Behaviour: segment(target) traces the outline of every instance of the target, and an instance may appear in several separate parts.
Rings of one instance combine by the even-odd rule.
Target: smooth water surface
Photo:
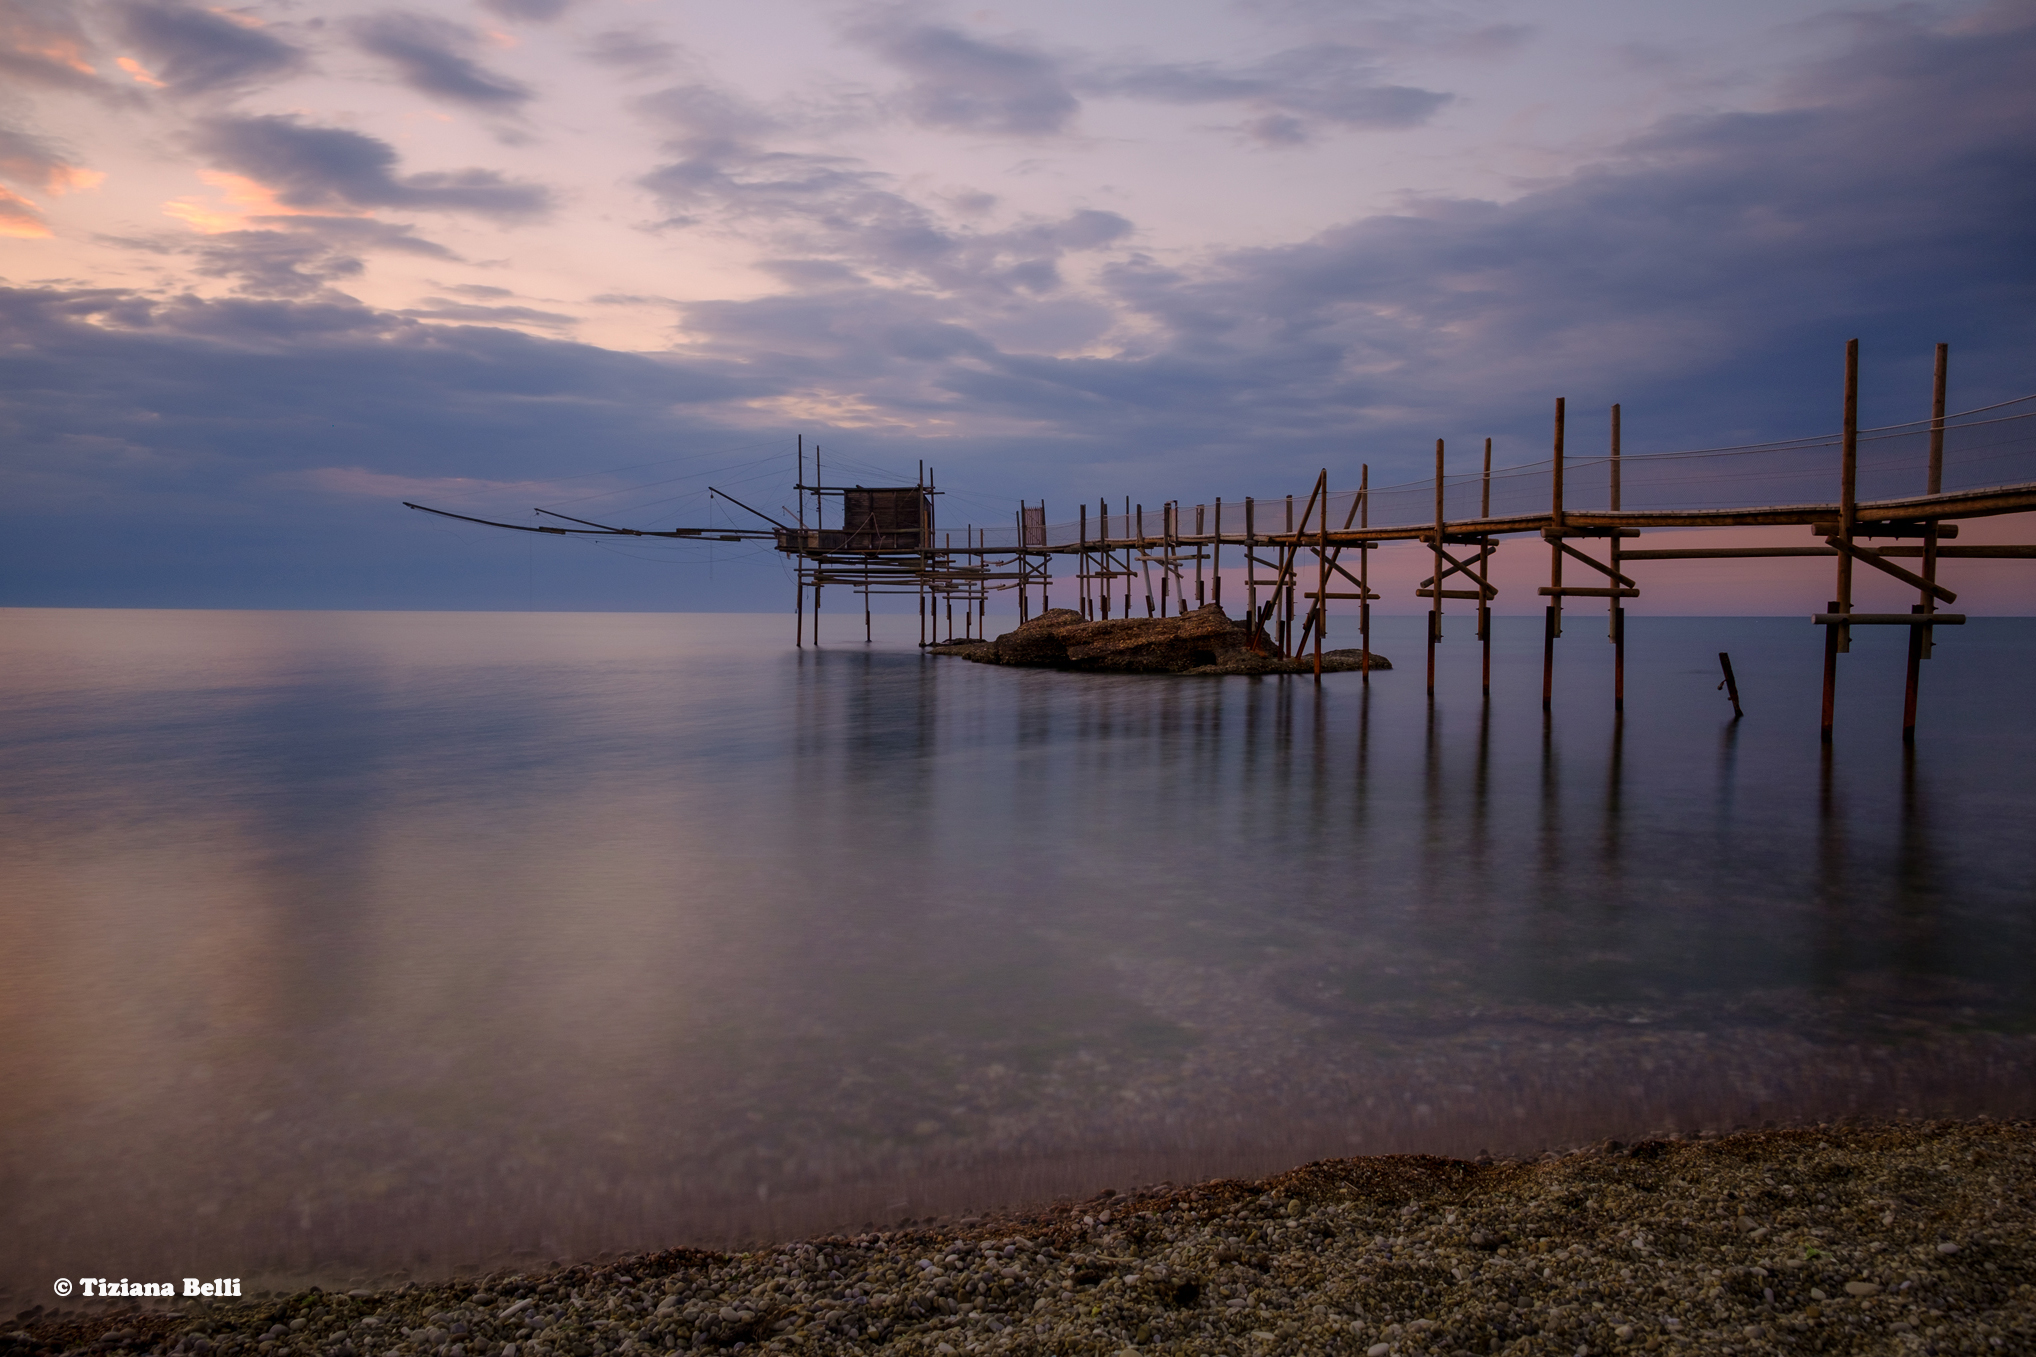
[[[1422,618],[1381,619],[1374,645],[1400,666],[1371,680],[1096,678],[920,656],[912,619],[879,619],[891,641],[793,651],[789,619],[721,616],[0,611],[0,925],[0,1287],[33,1304],[57,1275],[347,1280],[814,1231],[1369,1152],[1522,1153],[1594,1139],[1817,1117],[2034,1112],[2036,730],[2026,715],[2036,622],[1980,620],[1944,635],[1925,672],[1923,738],[1907,757],[1898,738],[1902,640],[1865,635],[1844,662],[1838,743],[1826,759],[1816,738],[1820,635],[1803,620],[1633,619],[1627,718],[1613,722],[1603,618],[1570,620],[1552,721],[1541,715],[1539,621],[1501,619],[1492,702],[1478,700],[1476,642],[1453,620],[1432,708],[1422,693]],[[1732,651],[1749,714],[1736,724],[1716,687],[1718,650]]]

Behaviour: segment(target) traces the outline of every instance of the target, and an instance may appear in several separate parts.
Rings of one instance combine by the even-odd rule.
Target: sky
[[[794,438],[866,484],[935,468],[945,523],[1007,523],[1021,496],[1068,518],[1077,503],[1303,494],[1321,467],[1339,488],[1429,475],[1435,438],[1518,465],[1546,457],[1552,399],[1595,441],[1617,400],[1630,453],[1823,433],[1837,425],[1842,344],[1861,339],[1864,420],[1882,424],[1927,414],[1932,345],[1950,343],[1954,409],[2036,392],[2036,2],[1833,6],[1823,1],[1185,0],[999,5],[667,0],[259,0],[0,0],[0,604],[24,606],[785,609],[783,563],[754,547],[631,549],[467,528],[402,509],[404,499],[524,522],[535,504],[643,528],[754,522],[705,493],[712,483],[770,513],[791,502]],[[1673,611],[1795,611],[1799,589],[1754,574],[1663,603]],[[2028,592],[2002,575],[1991,596],[2007,611]]]

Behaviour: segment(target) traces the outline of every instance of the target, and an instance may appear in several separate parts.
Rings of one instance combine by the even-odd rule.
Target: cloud
[[[1082,92],[1177,104],[1240,104],[1256,111],[1242,129],[1263,142],[1289,144],[1307,141],[1320,124],[1367,130],[1392,130],[1418,126],[1451,100],[1450,94],[1379,82],[1377,57],[1366,49],[1327,43],[1291,49],[1248,65],[1194,64],[1121,64],[1084,70],[1073,82]]]
[[[520,81],[485,69],[469,55],[478,42],[472,29],[442,20],[401,12],[388,12],[359,20],[352,25],[352,35],[358,47],[393,64],[403,84],[430,97],[490,111],[513,112],[536,95],[534,90]]]
[[[1099,249],[1129,237],[1133,224],[1115,212],[1079,210],[1058,221],[1031,221],[997,232],[950,226],[931,210],[894,189],[889,178],[853,158],[774,149],[769,140],[790,130],[773,115],[720,89],[696,84],[671,88],[640,100],[638,106],[673,134],[667,145],[680,156],[638,180],[675,212],[666,224],[737,223],[783,249],[766,267],[786,278],[834,279],[872,270],[902,282],[981,293],[1045,295],[1062,284],[1056,262],[1067,253]]]
[[[0,188],[0,236],[24,239],[46,238],[53,235],[44,217],[35,204],[4,188]]]
[[[195,270],[201,276],[233,279],[242,295],[287,298],[323,296],[334,282],[364,273],[364,253],[382,251],[451,261],[458,257],[444,246],[415,235],[411,227],[361,218],[293,215],[249,218],[252,228],[220,232],[184,248],[197,259]]]
[[[881,181],[863,177],[783,209],[811,249],[769,266],[795,295],[686,308],[685,328],[701,351],[732,355],[808,390],[850,393],[898,419],[937,418],[968,429],[1031,428],[1040,439],[1097,438],[1217,458],[1367,435],[1418,448],[1421,434],[1522,432],[1538,449],[1549,396],[1648,408],[1651,437],[1701,441],[1826,426],[1830,353],[1854,332],[1880,348],[1952,340],[1975,387],[2027,385],[2025,347],[2036,340],[2036,267],[2025,225],[2036,218],[2036,23],[1967,34],[1900,19],[1869,26],[1840,58],[1799,72],[1784,109],[1672,119],[1635,137],[1614,157],[1510,201],[1434,200],[1344,224],[1293,244],[1165,262],[1113,254],[1093,291],[1053,287],[1054,249],[1090,228],[1114,247],[1130,241],[1128,221],[1068,222],[973,237],[913,207]],[[1026,341],[1012,318],[1078,304],[1095,305],[1100,321],[1069,310],[1058,342]]]
[[[78,6],[63,0],[0,0],[0,74],[22,83],[49,88],[109,92],[93,62],[93,44],[78,22]]]
[[[222,116],[202,122],[195,138],[198,149],[220,165],[269,187],[283,206],[302,209],[392,208],[467,213],[505,219],[532,216],[548,209],[552,198],[544,186],[505,179],[494,171],[478,169],[397,174],[397,153],[384,141],[350,130],[309,125],[289,116]]]
[[[487,306],[432,297],[423,300],[419,307],[406,309],[399,313],[407,318],[444,320],[517,326],[530,325],[546,328],[569,327],[577,323],[577,318],[569,315],[520,306]]]
[[[680,50],[677,45],[663,39],[649,28],[638,28],[609,30],[596,34],[589,42],[584,54],[590,60],[602,65],[638,73],[645,73],[667,68],[677,56]]]
[[[989,40],[897,13],[855,28],[850,35],[910,77],[897,102],[907,117],[921,126],[981,134],[1045,137],[1070,131],[1083,95],[1186,105],[1239,105],[1250,113],[1241,130],[1269,145],[1308,141],[1325,126],[1367,130],[1394,130],[1418,126],[1451,100],[1448,94],[1382,81],[1380,56],[1368,48],[1325,42],[1289,49],[1250,64],[1122,62],[1096,63],[1078,56],[1054,54],[1014,39]]]
[[[93,187],[104,175],[73,163],[66,153],[47,140],[25,130],[0,122],[0,179],[54,193]]]
[[[985,41],[945,26],[894,19],[865,24],[853,35],[912,78],[900,98],[908,118],[922,126],[1001,135],[1036,136],[1063,133],[1080,107],[1069,87],[1057,58],[1017,41]]]
[[[550,22],[561,16],[574,0],[479,0],[484,8],[508,19],[532,22]]]
[[[365,269],[359,255],[339,249],[316,236],[278,231],[235,231],[212,236],[195,248],[197,273],[201,276],[236,279],[243,294],[272,297],[303,297],[321,294],[335,280],[359,276]]]
[[[305,54],[299,48],[250,23],[175,0],[126,0],[115,7],[123,35],[149,58],[146,75],[175,94],[198,94],[240,88],[292,73],[305,65]]]

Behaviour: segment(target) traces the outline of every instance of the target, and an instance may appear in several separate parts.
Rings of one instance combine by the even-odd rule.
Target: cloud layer
[[[354,39],[361,49],[388,62],[405,85],[429,97],[490,111],[513,112],[534,97],[535,91],[521,81],[488,70],[473,57],[479,36],[464,26],[407,12],[393,11],[358,20],[353,26]]]
[[[399,158],[394,148],[378,138],[343,128],[312,125],[287,115],[219,116],[201,123],[193,142],[214,163],[269,186],[284,205],[305,209],[386,207],[516,218],[542,213],[550,206],[550,192],[540,185],[512,181],[495,171],[483,169],[397,173]]]
[[[303,67],[307,54],[298,47],[248,23],[238,22],[224,13],[170,0],[128,0],[115,8],[122,37],[144,54],[146,73],[174,94],[208,94],[273,80]]]
[[[848,30],[877,78],[803,99],[767,97],[653,31],[614,36],[613,14],[542,5],[496,9],[621,72],[666,71],[614,95],[632,136],[571,189],[607,177],[629,196],[625,227],[577,214],[547,239],[561,256],[598,228],[648,243],[659,265],[575,294],[567,270],[516,266],[516,239],[562,219],[572,195],[539,178],[478,164],[506,116],[535,120],[553,87],[484,65],[476,31],[438,13],[275,32],[174,3],[129,3],[84,11],[4,0],[17,75],[104,118],[150,118],[164,145],[187,147],[232,203],[183,213],[195,230],[102,232],[98,246],[149,263],[114,282],[25,272],[0,296],[0,408],[13,483],[5,601],[138,601],[106,581],[188,579],[190,601],[221,602],[246,578],[293,580],[307,602],[359,601],[344,561],[369,542],[393,579],[425,582],[459,575],[405,519],[345,488],[400,483],[515,485],[706,447],[819,433],[845,457],[906,469],[923,456],[952,484],[995,499],[1279,495],[1327,464],[1340,485],[1369,461],[1375,483],[1424,475],[1432,439],[1498,438],[1502,465],[1542,455],[1550,398],[1568,395],[1580,429],[1618,399],[1634,450],[1800,433],[1832,423],[1837,346],[1856,333],[1868,347],[1870,416],[1913,417],[1926,390],[1929,344],[1951,341],[1957,404],[2036,388],[2036,259],[2026,227],[2036,212],[2036,21],[2014,6],[1964,13],[1955,24],[1909,10],[1846,18],[1824,57],[1796,65],[1756,109],[1677,113],[1636,126],[1589,162],[1500,197],[1430,193],[1249,248],[1214,241],[1184,248],[1110,187],[1024,199],[1090,138],[1105,103],[1192,110],[1243,158],[1300,167],[1338,136],[1390,141],[1454,109],[1453,95],[1395,78],[1382,50],[1342,34],[1195,62],[1091,52],[895,12]],[[11,107],[0,129],[0,227],[40,245],[92,174],[85,154]],[[266,99],[264,81],[293,79],[337,53],[398,77],[405,118],[375,125]],[[667,348],[644,353],[575,340],[619,313],[654,316]],[[116,31],[157,83],[109,95],[94,34]],[[870,139],[911,134],[967,149],[954,161],[898,166]],[[347,524],[354,544],[276,535],[251,558],[245,528],[283,522]],[[689,283],[688,260],[711,252],[740,261],[742,287]],[[987,156],[1024,165],[985,190],[965,172]],[[186,545],[197,529],[222,534],[209,554]]]

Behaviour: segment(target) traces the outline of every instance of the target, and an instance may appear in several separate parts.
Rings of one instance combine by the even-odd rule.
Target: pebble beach
[[[396,1288],[253,1293],[241,1300],[31,1307],[0,1338],[7,1357],[89,1353],[160,1357],[596,1357],[673,1352],[1350,1354],[1851,1353],[2036,1353],[2036,1121],[1975,1121],[1784,1129],[1595,1146],[1532,1161],[1393,1156],[1321,1161],[1264,1180],[1152,1185],[1031,1211],[723,1252],[684,1249]]]

